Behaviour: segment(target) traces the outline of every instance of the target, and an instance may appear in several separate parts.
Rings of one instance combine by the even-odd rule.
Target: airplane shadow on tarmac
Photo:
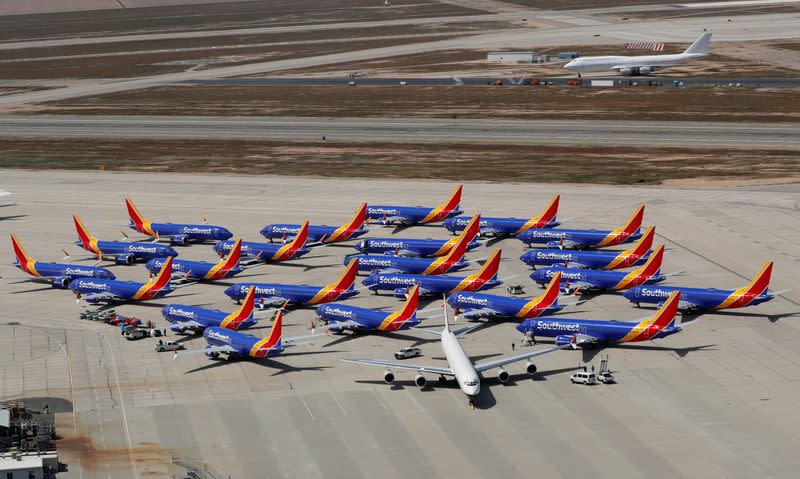
[[[778,314],[773,314],[753,313],[733,311],[715,311],[707,313],[722,316],[727,316],[743,318],[765,318],[774,323],[781,319],[796,316],[800,316],[800,311]],[[698,319],[703,320],[704,312],[697,312],[699,313],[684,314],[680,326],[691,321],[698,320]],[[713,321],[719,318],[706,318],[707,321]]]
[[[276,376],[292,372],[309,371],[317,371],[331,368],[333,366],[320,366],[300,367],[292,366],[271,358],[263,358],[259,359],[250,359],[228,360],[224,359],[210,360],[210,363],[187,371],[183,374],[187,374],[204,371],[234,363],[246,361],[248,363],[271,368],[277,371],[270,376]],[[322,354],[339,352],[341,351],[310,351],[299,353],[281,353],[277,358],[283,357],[298,356],[310,354]]]

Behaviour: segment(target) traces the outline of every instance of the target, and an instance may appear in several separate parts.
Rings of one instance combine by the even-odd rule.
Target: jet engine
[[[619,70],[619,74],[622,76],[629,76],[633,75],[633,69],[631,68],[625,67],[627,68],[622,68]]]
[[[52,285],[53,287],[64,288],[64,289],[68,288],[70,281],[70,277],[66,276],[58,276],[53,279]]]
[[[189,237],[186,235],[177,235],[173,237],[172,236],[171,243],[174,244],[179,244],[185,246],[189,244]]]
[[[427,382],[425,376],[418,372],[414,379],[415,384],[419,387],[421,388],[425,386]]]
[[[404,288],[396,288],[393,293],[393,294],[395,298],[405,300],[409,291],[408,288],[402,287]]]
[[[529,360],[527,363],[526,367],[526,371],[531,375],[535,374],[537,372],[537,368],[535,364]]]
[[[642,75],[647,75],[649,74],[654,70],[650,67],[645,67],[640,67],[639,70],[639,74]]]
[[[509,374],[505,369],[501,368],[500,368],[497,376],[498,380],[502,383],[506,383],[509,379]]]
[[[394,382],[395,378],[394,374],[389,370],[387,369],[384,374],[384,379],[385,383],[390,384]]]
[[[117,264],[121,264],[130,265],[134,263],[134,256],[131,254],[123,254],[125,255],[120,255],[116,256],[115,261]]]

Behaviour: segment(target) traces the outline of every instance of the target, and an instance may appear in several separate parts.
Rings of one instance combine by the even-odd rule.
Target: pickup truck
[[[171,351],[175,351],[185,349],[184,345],[175,341],[167,341],[159,340],[155,347],[155,351],[158,352]]]

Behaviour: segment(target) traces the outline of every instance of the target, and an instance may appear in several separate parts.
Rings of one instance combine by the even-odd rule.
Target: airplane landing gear
[[[444,375],[440,375],[440,376],[438,379],[439,384],[442,385],[446,384],[447,379],[446,378]]]

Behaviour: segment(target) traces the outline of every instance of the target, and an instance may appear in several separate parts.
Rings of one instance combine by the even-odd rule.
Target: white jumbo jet
[[[576,348],[577,344],[575,335],[570,343],[545,349],[514,355],[479,364],[473,363],[462,347],[456,336],[475,328],[481,324],[473,325],[450,332],[447,316],[447,307],[445,306],[445,316],[444,329],[440,332],[436,332],[418,328],[411,328],[417,331],[440,337],[442,350],[450,367],[426,366],[415,365],[392,361],[373,359],[342,359],[342,361],[375,366],[385,367],[384,379],[385,383],[392,383],[395,379],[391,369],[404,369],[418,372],[413,382],[419,387],[424,387],[427,382],[424,373],[438,374],[442,381],[447,375],[455,378],[461,390],[469,397],[470,402],[480,393],[480,373],[492,369],[498,369],[497,379],[502,383],[508,381],[510,375],[502,366],[527,359],[526,371],[530,374],[535,374],[537,369],[531,358],[549,353],[569,347]]]
[[[622,76],[641,75],[647,75],[652,72],[666,67],[678,65],[687,61],[698,59],[706,56],[712,33],[708,32],[702,34],[694,43],[682,53],[676,54],[633,56],[593,56],[576,58],[565,65],[565,69],[579,73],[586,72],[615,70]]]

